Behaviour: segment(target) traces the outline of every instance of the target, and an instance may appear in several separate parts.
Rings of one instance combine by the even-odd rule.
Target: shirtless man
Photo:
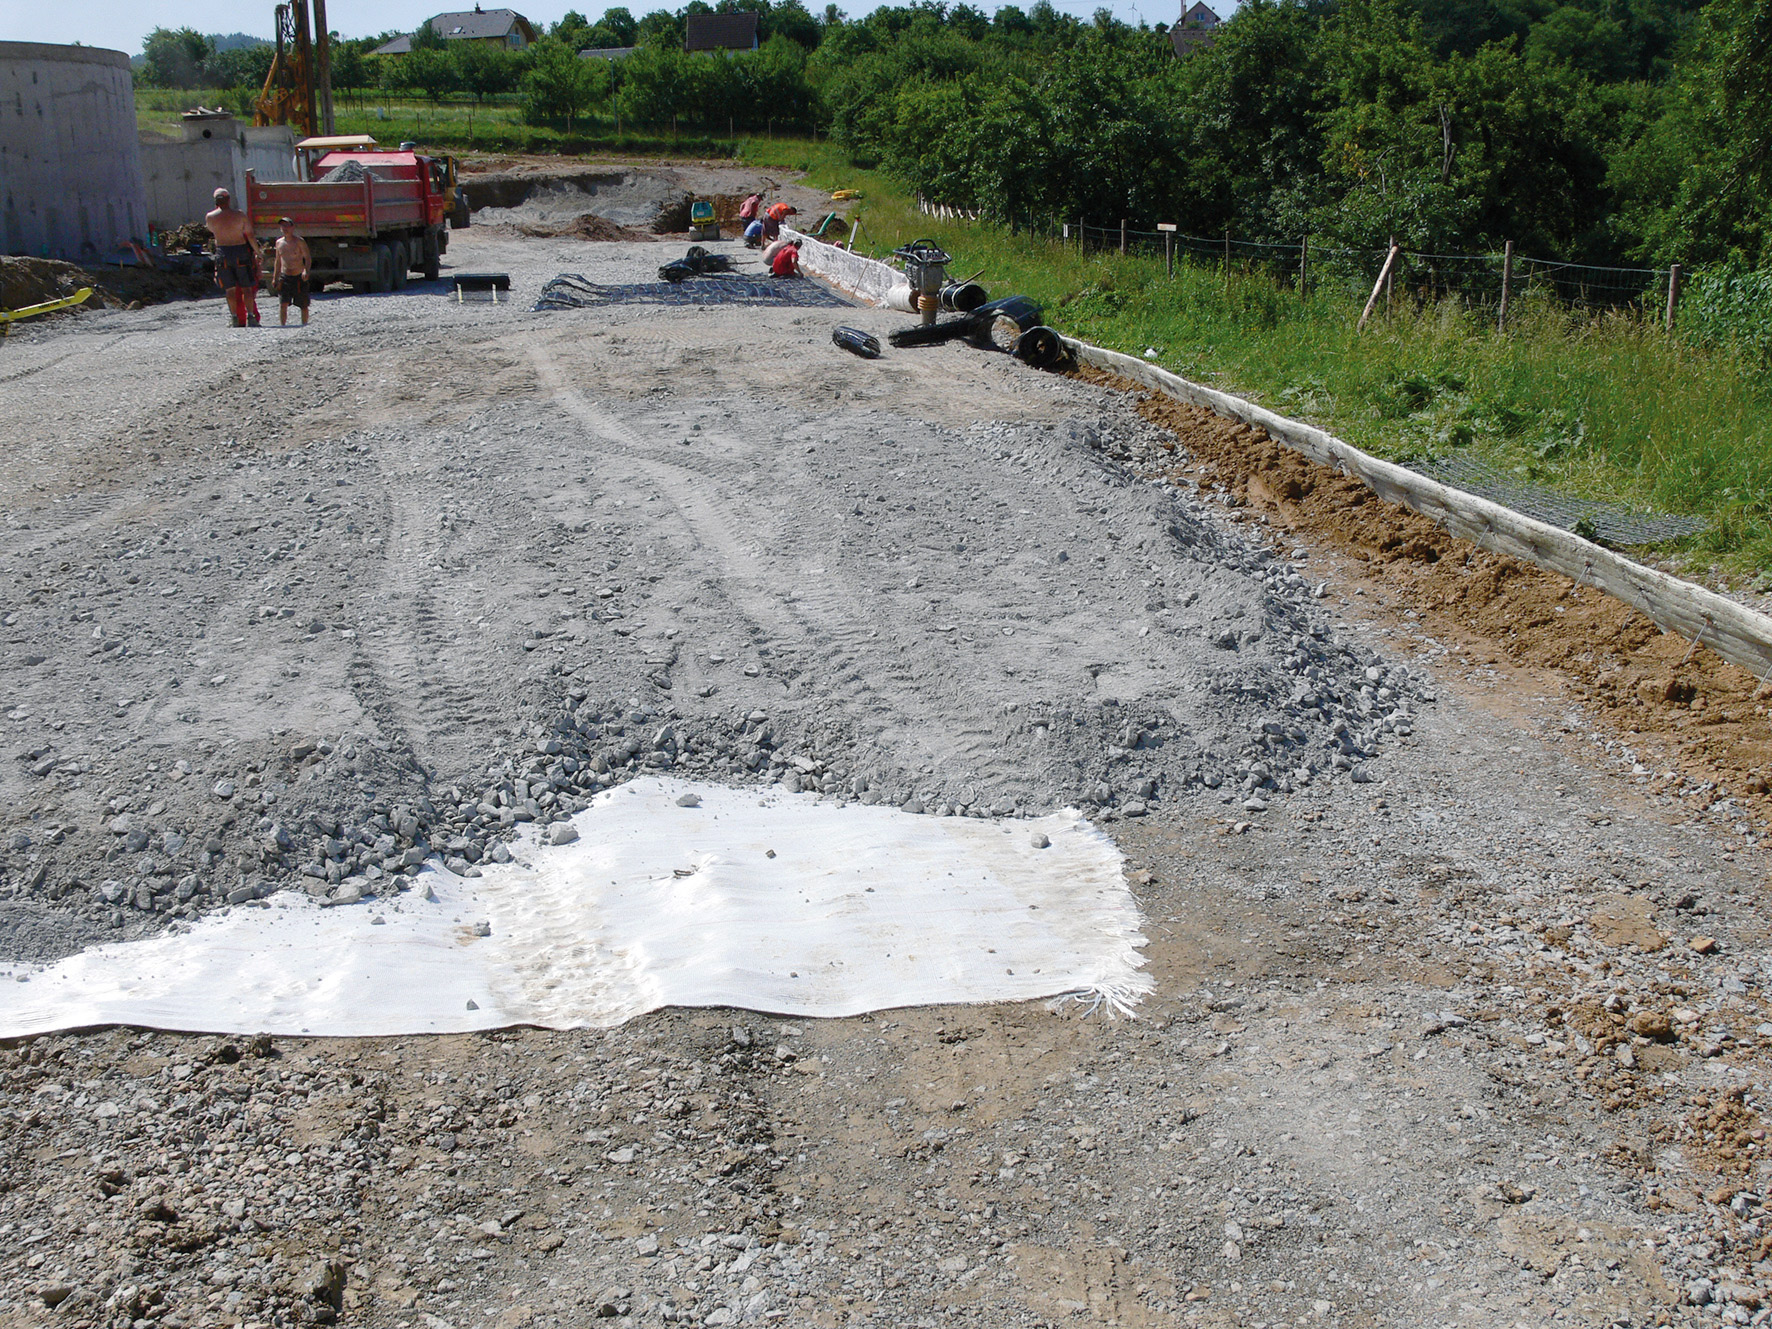
[[[206,217],[206,225],[216,242],[216,279],[227,299],[234,327],[258,326],[260,322],[256,293],[259,271],[256,239],[248,216],[232,206],[230,192],[224,188],[217,188],[213,195],[216,206]]]
[[[275,245],[273,283],[279,291],[280,307],[280,325],[286,326],[289,309],[292,302],[300,308],[302,326],[307,325],[309,318],[309,280],[312,267],[311,252],[304,239],[296,233],[291,218],[279,218],[281,234]]]

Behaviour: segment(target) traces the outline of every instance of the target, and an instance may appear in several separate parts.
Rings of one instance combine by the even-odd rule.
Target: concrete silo
[[[111,252],[123,239],[146,238],[146,207],[129,58],[121,52],[86,47],[0,41],[0,254],[91,260]]]

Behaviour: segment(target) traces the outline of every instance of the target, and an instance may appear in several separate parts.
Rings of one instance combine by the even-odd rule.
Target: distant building
[[[685,50],[689,52],[726,50],[731,51],[753,51],[758,49],[758,15],[754,12],[691,15],[685,18]]]
[[[1215,31],[1224,21],[1205,4],[1197,1],[1185,10],[1177,23],[1169,29],[1168,36],[1177,58],[1182,57],[1201,47],[1210,46],[1215,38]]]
[[[537,40],[537,33],[527,18],[509,9],[484,10],[477,5],[472,11],[442,13],[429,19],[426,25],[445,41],[469,40],[487,43],[510,49],[520,49]],[[374,49],[370,54],[381,56],[403,55],[411,52],[411,36],[403,36]]]
[[[624,60],[633,54],[637,48],[633,46],[608,48],[588,48],[578,51],[579,58],[587,60],[603,60],[609,62],[615,62]]]

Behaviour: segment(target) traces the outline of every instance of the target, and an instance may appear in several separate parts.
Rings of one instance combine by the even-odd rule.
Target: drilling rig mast
[[[276,5],[276,50],[273,63],[255,106],[255,125],[287,124],[299,131],[300,138],[335,132],[330,83],[330,42],[325,13],[325,0],[310,0],[296,0]]]

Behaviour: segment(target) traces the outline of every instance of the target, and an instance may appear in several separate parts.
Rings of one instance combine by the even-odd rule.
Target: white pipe
[[[914,313],[918,312],[917,293],[907,284],[892,286],[886,293],[886,302],[888,307],[901,312]]]

